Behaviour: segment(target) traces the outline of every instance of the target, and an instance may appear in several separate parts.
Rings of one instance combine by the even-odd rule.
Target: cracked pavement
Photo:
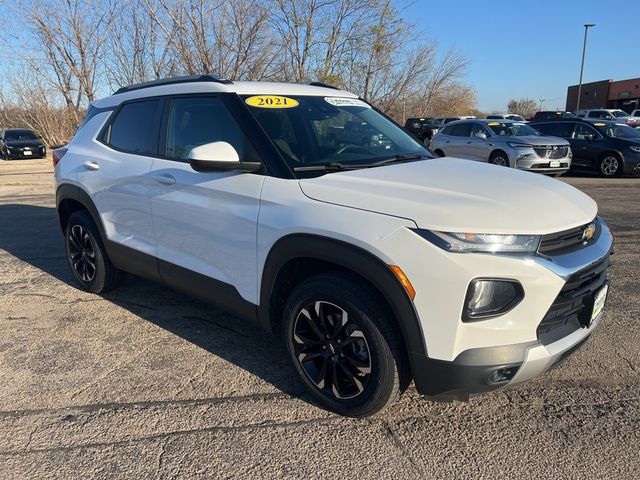
[[[288,478],[619,478],[636,478],[640,469],[640,279],[640,178],[571,177],[563,179],[594,197],[616,237],[616,251],[610,271],[612,287],[603,321],[586,345],[555,370],[522,386],[472,399],[469,403],[438,404],[424,401],[412,389],[382,414],[367,420],[344,419],[314,406],[295,377],[278,339],[197,300],[148,281],[129,276],[120,289],[100,297],[77,290],[67,266],[54,206],[52,168],[49,160],[0,161],[0,430],[0,470],[2,478]]]

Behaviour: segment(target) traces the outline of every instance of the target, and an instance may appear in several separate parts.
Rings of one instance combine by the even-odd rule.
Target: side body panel
[[[256,279],[257,264],[256,251],[257,225],[261,190],[265,177],[261,175],[234,172],[220,173],[201,173],[194,171],[188,163],[170,160],[156,159],[151,170],[150,202],[157,242],[157,257],[161,260],[233,286],[245,300],[257,304],[258,298]],[[169,273],[161,262],[160,273],[165,278]]]

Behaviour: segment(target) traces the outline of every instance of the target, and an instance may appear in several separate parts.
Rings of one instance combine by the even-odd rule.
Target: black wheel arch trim
[[[313,259],[335,264],[343,269],[349,270],[368,280],[383,296],[391,308],[400,329],[410,361],[413,356],[426,356],[427,352],[423,334],[413,302],[390,268],[380,259],[366,250],[343,241],[311,234],[292,234],[279,239],[272,247],[265,262],[261,279],[260,302],[258,318],[260,326],[272,332],[279,319],[272,318],[271,306],[272,294],[279,272],[288,262],[298,259]]]
[[[90,214],[99,231],[103,242],[106,240],[105,229],[97,209],[94,204],[89,194],[79,186],[71,184],[62,184],[57,188],[56,195],[56,206],[58,213],[61,227],[64,231],[64,224],[61,210],[63,201],[66,200],[72,200],[82,204]]]
[[[108,239],[104,225],[97,209],[89,194],[79,186],[71,184],[61,184],[56,191],[56,203],[61,227],[63,231],[65,227],[63,219],[62,204],[64,200],[72,200],[82,205],[86,211],[88,211],[96,226],[100,235],[100,239],[112,264],[119,269],[155,281],[161,281],[157,259],[152,256],[128,247]]]

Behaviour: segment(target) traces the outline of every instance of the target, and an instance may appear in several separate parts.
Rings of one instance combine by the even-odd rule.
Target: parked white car
[[[636,126],[640,125],[640,116],[631,115],[622,110],[616,109],[596,109],[592,110],[580,110],[577,117],[588,119],[598,119],[611,121],[615,121],[619,123],[625,123],[631,126]]]
[[[67,147],[54,151],[57,206],[70,268],[80,287],[96,294],[116,288],[126,271],[154,280],[215,303],[281,336],[300,380],[318,402],[343,415],[366,416],[381,410],[414,380],[417,391],[434,399],[460,399],[524,382],[551,368],[583,344],[600,323],[608,289],[607,270],[612,237],[593,200],[568,184],[510,169],[456,159],[432,159],[429,151],[392,121],[351,93],[321,86],[230,81],[211,75],[162,80],[120,89],[113,96],[93,102],[85,120]]]

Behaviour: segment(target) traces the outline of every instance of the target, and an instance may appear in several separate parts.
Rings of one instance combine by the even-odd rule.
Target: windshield
[[[614,117],[618,118],[622,117],[626,117],[629,115],[625,112],[620,110],[616,110],[616,111],[611,112]]]
[[[28,140],[37,140],[38,137],[30,130],[15,130],[11,131],[5,131],[5,140],[11,141]]]
[[[525,124],[517,123],[489,122],[487,125],[492,131],[495,135],[502,136],[538,136],[541,134],[539,132]]]
[[[606,124],[602,123],[593,125],[603,134],[613,138],[640,140],[640,131],[626,125],[616,124]]]
[[[403,130],[379,113],[366,103],[354,98],[307,96],[294,96],[288,97],[265,95],[243,97],[255,117],[292,169],[310,165],[320,165],[337,164],[353,166],[369,164],[399,156],[414,156],[432,158],[432,154]]]

